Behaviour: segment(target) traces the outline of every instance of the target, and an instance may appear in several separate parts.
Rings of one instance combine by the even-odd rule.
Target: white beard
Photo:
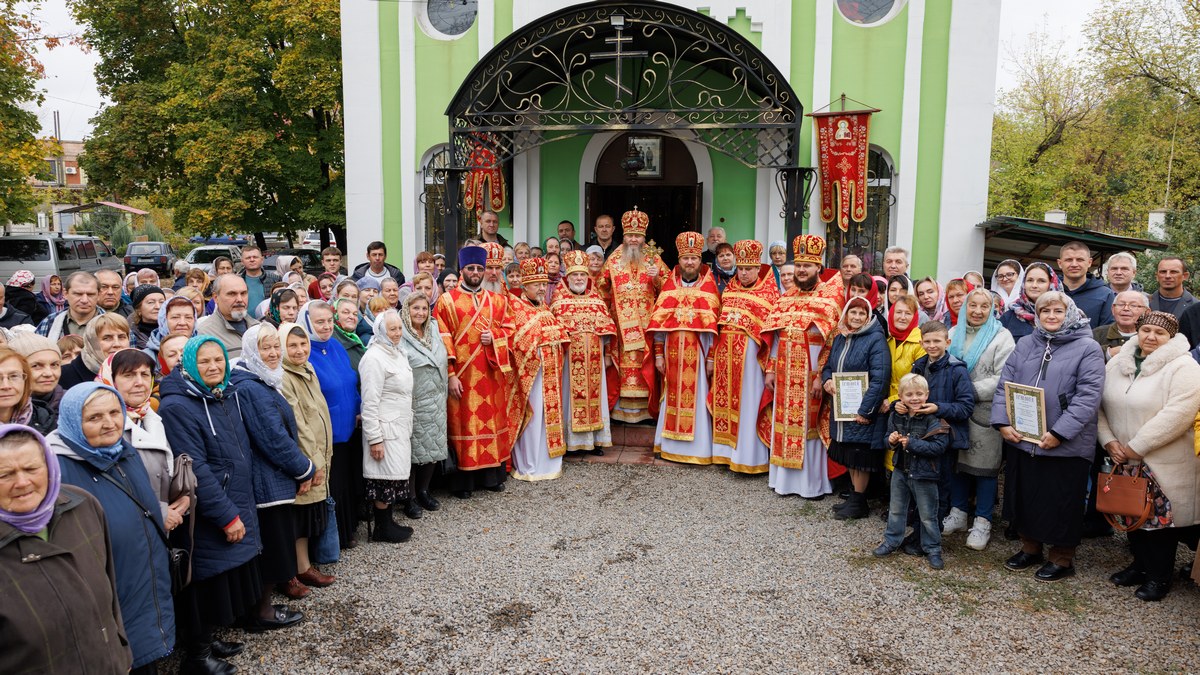
[[[232,321],[241,321],[245,319],[247,315],[247,310],[232,310],[230,313],[230,317]]]
[[[481,283],[481,287],[485,290],[491,291],[497,293],[505,293],[506,289],[503,282],[501,281],[490,282],[485,280]]]
[[[587,289],[588,281],[589,280],[585,279],[580,281],[568,281],[568,285],[571,292],[577,295],[581,295],[585,293]]]

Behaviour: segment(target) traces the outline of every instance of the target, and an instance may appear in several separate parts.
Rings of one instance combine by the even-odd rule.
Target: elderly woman
[[[439,274],[438,280],[438,284],[442,292],[448,292],[457,288],[459,279],[458,276],[454,270],[445,270]]]
[[[300,302],[296,291],[289,288],[283,288],[272,293],[269,299],[268,309],[261,320],[277,328],[284,323],[294,323],[299,312]]]
[[[413,295],[406,299],[401,316],[404,326],[402,348],[412,370],[413,384],[412,398],[413,428],[411,447],[413,464],[411,482],[413,499],[411,505],[423,510],[436,511],[441,505],[429,493],[429,487],[438,464],[448,458],[447,430],[448,356],[429,303],[422,295]]]
[[[1013,428],[1006,405],[992,405],[991,425],[999,430],[1006,447],[1007,465],[1005,498],[1011,500],[1013,523],[1021,541],[1021,550],[1005,561],[1006,568],[1020,572],[1045,561],[1034,574],[1039,581],[1054,582],[1074,575],[1075,550],[1081,540],[1084,511],[1081,496],[1085,494],[1097,435],[1097,414],[1104,385],[1104,360],[1099,346],[1092,338],[1088,319],[1069,296],[1056,290],[1038,295],[1034,331],[1017,345],[1004,366],[993,396],[1004,402],[1006,382],[1044,389],[1045,433],[1038,441],[1026,440]],[[1049,545],[1048,561],[1043,555],[1044,545]]]
[[[63,290],[63,283],[61,277],[55,273],[43,278],[40,286],[41,290],[37,295],[38,301],[45,310],[48,316],[67,309],[67,302]]]
[[[32,332],[22,332],[13,336],[9,343],[9,347],[23,356],[30,368],[32,385],[32,400],[35,405],[42,404],[51,412],[57,415],[58,406],[64,391],[59,384],[61,373],[61,353],[56,344],[49,339]]]
[[[362,451],[355,438],[361,401],[358,389],[358,374],[352,367],[349,355],[343,346],[334,338],[335,330],[334,312],[330,304],[320,301],[311,301],[300,310],[299,323],[308,331],[311,343],[309,362],[316,373],[320,388],[327,404],[332,425],[333,457],[330,469],[330,490],[335,504],[341,548],[352,548],[357,545],[358,504],[363,499],[362,478]]]
[[[1150,311],[1149,298],[1145,293],[1135,290],[1128,290],[1116,294],[1112,308],[1115,323],[1093,329],[1093,337],[1103,347],[1106,362],[1117,355],[1128,341],[1137,334],[1139,321],[1144,314]]]
[[[367,498],[374,501],[374,529],[371,536],[373,541],[388,542],[405,542],[413,533],[412,528],[396,524],[392,515],[393,506],[398,503],[410,503],[411,440],[413,425],[412,397],[413,389],[413,371],[402,350],[403,326],[400,314],[394,310],[387,310],[376,318],[373,337],[358,369],[362,385],[363,471]],[[421,516],[419,508],[408,516],[416,518]]]
[[[161,511],[147,472],[135,449],[123,437],[125,422],[125,405],[115,388],[89,381],[67,391],[60,405],[59,428],[46,438],[59,462],[63,482],[90,492],[102,505],[111,538],[117,591],[125,631],[133,656],[133,672],[155,672],[154,663],[172,652],[175,642],[175,618],[171,601],[171,575],[169,567],[169,549]],[[73,594],[83,590],[71,585]]]
[[[48,405],[33,399],[33,374],[26,360],[17,352],[7,347],[0,347],[0,423],[31,426],[44,434],[50,433],[57,426],[57,414],[49,409]]]
[[[88,323],[84,331],[85,345],[78,358],[63,368],[59,384],[67,391],[79,383],[93,381],[99,373],[101,365],[108,356],[122,349],[129,348],[129,323],[124,317],[114,312],[110,312],[96,317]]]
[[[1190,357],[1188,339],[1178,332],[1178,319],[1168,312],[1150,312],[1140,319],[1137,332],[1108,363],[1099,420],[1099,441],[1123,474],[1139,464],[1155,486],[1155,510],[1150,520],[1127,535],[1134,562],[1129,567],[1109,577],[1116,586],[1138,586],[1135,596],[1144,601],[1162,600],[1170,590],[1178,543],[1195,550],[1200,536],[1200,509],[1196,508],[1200,491],[1200,460],[1195,453],[1194,421],[1200,405],[1200,366]]]
[[[972,488],[975,494],[974,520],[970,522],[967,547],[982,551],[990,541],[992,520],[997,494],[998,479],[1003,455],[1001,437],[991,425],[991,410],[998,380],[1004,366],[1015,347],[1013,337],[1001,325],[993,310],[991,292],[976,287],[965,296],[956,325],[951,334],[949,353],[965,363],[974,391],[976,404],[968,425],[970,447],[959,451],[955,472],[951,475],[950,494],[951,511],[943,522],[943,534],[949,534],[968,529],[969,520],[968,511]]]
[[[400,300],[400,284],[393,279],[385,278],[380,285],[380,296],[386,299],[389,308],[397,308]]]
[[[774,276],[777,288],[781,293],[783,292],[782,273],[782,268],[787,262],[788,251],[786,242],[782,240],[770,241],[768,249],[768,255],[770,259],[771,268]]]
[[[358,334],[359,314],[356,300],[342,298],[333,301],[332,305],[335,315],[335,328],[334,337],[343,347],[346,351],[353,369],[358,370],[360,362],[367,350],[365,342]]]
[[[0,672],[125,673],[133,661],[117,598],[117,577],[110,535],[105,513],[97,499],[83,489],[62,485],[60,463],[41,434],[28,426],[0,424],[0,570],[4,570],[0,588],[0,626]]]
[[[177,596],[176,613],[184,646],[183,671],[230,672],[231,665],[218,656],[235,654],[242,646],[213,642],[213,626],[230,626],[240,617],[254,615],[261,596],[261,577],[257,563],[261,543],[253,490],[252,450],[235,390],[229,383],[229,361],[224,346],[212,336],[199,336],[188,339],[180,365],[161,382],[162,401],[158,413],[171,423],[165,427],[173,451],[190,455],[197,480],[195,522],[192,555],[192,582]],[[253,628],[281,627],[295,623],[300,616],[279,605],[272,620],[251,619]]]
[[[1035,304],[1042,294],[1051,291],[1062,291],[1062,286],[1055,272],[1046,263],[1036,262],[1029,265],[1021,278],[1020,291],[1017,297],[1005,305],[1007,309],[1000,318],[1001,323],[1012,335],[1018,344],[1022,338],[1034,332],[1036,321]]]
[[[131,296],[133,311],[128,318],[131,325],[131,345],[137,349],[145,348],[151,335],[158,327],[158,313],[166,298],[162,289],[156,286],[143,285],[135,288]]]
[[[213,272],[212,276],[215,277],[221,276],[225,274],[230,274],[234,272],[234,265],[231,259],[225,256],[218,256],[213,261],[212,266]]]

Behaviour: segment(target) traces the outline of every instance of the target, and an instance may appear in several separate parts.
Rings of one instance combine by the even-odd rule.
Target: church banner
[[[879,110],[859,110],[853,111],[811,113],[817,137],[821,202],[821,219],[827,223],[836,221],[839,228],[844,232],[848,230],[850,221],[863,222],[867,214],[867,186],[870,115]]]
[[[504,175],[494,152],[482,139],[476,139],[468,161],[471,168],[464,178],[463,205],[468,211],[474,211],[477,217],[487,210],[498,212],[504,210],[506,203],[506,188]]]

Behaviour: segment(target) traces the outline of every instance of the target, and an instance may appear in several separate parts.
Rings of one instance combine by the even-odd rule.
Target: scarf
[[[53,307],[55,312],[60,312],[66,309],[67,305],[65,295],[61,289],[61,278],[57,275],[50,275],[42,279],[41,286],[41,295],[45,302]],[[60,283],[60,292],[57,294],[52,294],[50,290],[51,282],[57,278]]]
[[[888,315],[888,328],[890,336],[896,341],[897,345],[904,342],[918,325],[917,317],[914,316],[906,329],[901,330],[896,327],[895,316],[894,317],[895,309],[898,305],[893,305],[889,308]]]
[[[193,312],[193,327],[192,336],[196,333],[195,325],[196,321],[195,312],[195,306],[190,299],[182,296],[174,296],[163,303],[159,310],[157,320],[157,328],[150,333],[146,346],[147,351],[158,352],[162,340],[171,333],[167,324],[167,314],[172,306],[186,306]]]
[[[194,385],[210,392],[219,399],[229,383],[230,367],[227,351],[222,343],[213,336],[201,335],[189,339],[185,346],[180,363],[184,377]],[[197,359],[199,348],[210,342],[218,345],[226,359],[223,379],[221,383],[211,386],[205,384],[198,370]]]
[[[1062,326],[1057,330],[1052,332],[1044,328],[1040,320],[1035,318],[1034,327],[1035,333],[1043,338],[1049,344],[1053,338],[1065,335],[1081,328],[1090,328],[1090,322],[1087,316],[1077,306],[1073,300],[1063,292],[1062,296],[1066,305],[1066,314]]]
[[[97,321],[92,320],[85,326],[83,338],[85,342],[84,346],[79,355],[83,360],[84,364],[91,373],[99,373],[101,367],[104,361],[107,357],[103,352],[96,330]]]
[[[288,274],[291,272],[290,267],[297,256],[289,255],[279,255],[276,260],[276,270],[281,279],[282,280],[286,281]]]
[[[0,509],[0,520],[21,532],[28,534],[38,533],[47,527],[54,513],[55,503],[59,495],[61,483],[61,472],[59,461],[42,435],[30,427],[17,424],[0,425],[0,438],[16,432],[25,432],[37,439],[42,449],[48,472],[47,490],[41,502],[31,512],[15,513]]]
[[[990,290],[998,295],[1002,301],[1002,307],[1007,308],[1014,302],[1021,297],[1022,293],[1025,268],[1016,259],[1006,259],[998,265],[991,278]],[[1005,291],[999,283],[997,275],[1000,267],[1006,265],[1011,266],[1015,266],[1018,274],[1011,291]]]
[[[918,303],[920,323],[928,321],[943,321],[948,311],[944,288],[935,280],[931,277],[927,277],[916,284],[918,288],[923,283],[929,282],[934,284],[937,291],[937,302],[932,310],[927,310]]]
[[[838,331],[842,336],[863,335],[873,328],[877,320],[869,301],[860,296],[856,296],[849,299],[842,311],[838,326]],[[847,323],[847,318],[848,310],[853,306],[859,306],[865,309],[868,315],[868,320],[864,325],[857,329],[851,329]]]
[[[73,448],[85,455],[101,459],[111,464],[123,453],[123,438],[119,437],[116,443],[109,446],[97,447],[90,444],[82,428],[83,410],[87,402],[102,392],[110,392],[117,397],[123,411],[126,405],[117,390],[108,385],[97,382],[85,382],[70,388],[60,401],[58,426],[57,430],[60,436],[71,443]],[[124,430],[124,420],[121,425]]]
[[[951,340],[948,352],[965,363],[969,374],[991,342],[1003,328],[994,312],[989,309],[985,323],[976,328],[970,327],[966,316],[971,297],[975,295],[979,295],[986,298],[991,306],[991,296],[988,291],[981,289],[972,289],[965,297],[957,318],[957,322],[951,332]],[[969,330],[975,330],[975,335],[969,349],[964,348]]]
[[[310,341],[310,349],[311,347],[311,340],[308,335],[303,326],[296,323],[285,322],[281,324],[278,331],[282,350],[282,363],[285,367],[289,366],[293,369],[305,370],[308,369],[308,361],[299,362],[295,362],[290,359],[286,348],[288,337],[293,333],[294,329],[299,328],[305,339]]]
[[[400,346],[403,341],[403,336],[400,341],[394,342],[387,336],[386,322],[393,317],[400,319],[403,328],[403,320],[399,312],[393,309],[389,309],[379,314],[373,323],[373,338],[370,340],[372,348],[378,347],[394,353],[398,352]]]
[[[289,288],[283,288],[273,292],[269,300],[269,304],[267,314],[277,325],[283,323],[280,314],[280,305],[282,301],[282,294]]]
[[[336,276],[324,271],[312,282],[308,285],[308,296],[312,299],[320,299],[329,302],[332,297],[333,290],[332,288],[328,296],[320,290],[320,281],[323,279],[330,279],[336,286]]]
[[[358,308],[356,302],[345,298],[340,298],[334,302],[333,305],[335,321],[334,320],[335,331],[345,339],[361,347],[365,347],[358,335],[354,330],[347,331],[341,327],[337,320],[337,312],[340,305],[347,304],[354,306],[356,314],[356,324],[357,326]]]
[[[976,286],[965,279],[965,278],[962,277],[951,280],[950,284],[960,280],[966,287],[966,294],[964,294],[963,303],[957,313],[949,307],[948,293],[943,295],[947,295],[946,304],[946,310],[943,321],[949,320],[948,328],[954,328],[957,324],[962,311],[966,304],[966,298],[971,292],[975,290]]]
[[[1022,272],[1018,286],[1013,289],[1019,292],[1018,297],[1008,306],[1021,321],[1031,324],[1035,324],[1035,301],[1029,299],[1024,290],[1024,281],[1029,271],[1036,268],[1042,269],[1049,275],[1050,281],[1049,286],[1045,292],[1062,290],[1061,283],[1053,269],[1047,264],[1040,262],[1033,262]]]
[[[262,339],[279,338],[277,331],[268,324],[257,324],[250,327],[242,337],[242,349],[239,367],[258,376],[269,386],[278,391],[282,392],[283,378],[283,371],[282,366],[277,364],[274,368],[269,367],[261,357],[260,352],[260,343]]]
[[[115,389],[114,375],[112,369],[112,363],[116,355],[125,350],[119,350],[105,359],[98,374],[97,381]],[[139,406],[132,407],[122,399],[125,405],[126,416],[134,422],[138,422],[151,411],[150,396],[148,396],[145,402]]]
[[[400,315],[402,321],[405,337],[408,341],[417,343],[430,352],[434,350],[433,340],[434,335],[438,335],[438,340],[442,339],[438,333],[432,311],[426,321],[423,333],[416,330],[412,324],[410,308],[416,300],[416,296],[411,296],[404,301]]]

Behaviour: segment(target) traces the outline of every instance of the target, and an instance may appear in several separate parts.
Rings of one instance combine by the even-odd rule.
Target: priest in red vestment
[[[716,282],[709,267],[701,262],[706,240],[699,232],[683,232],[675,239],[680,262],[669,275],[656,302],[647,330],[653,339],[655,368],[662,378],[663,393],[658,418],[654,449],[663,459],[692,464],[712,464],[712,424],[707,405],[710,371],[707,362],[718,327],[719,298]]]
[[[459,469],[447,478],[454,496],[464,499],[469,498],[473,490],[484,488],[498,492],[503,490],[513,443],[512,425],[508,424],[509,396],[508,376],[512,372],[509,341],[513,328],[507,294],[495,293],[482,288],[487,251],[483,247],[469,246],[459,250],[458,260],[461,277],[458,287],[441,295],[436,303],[435,314],[449,360],[448,439]]]

